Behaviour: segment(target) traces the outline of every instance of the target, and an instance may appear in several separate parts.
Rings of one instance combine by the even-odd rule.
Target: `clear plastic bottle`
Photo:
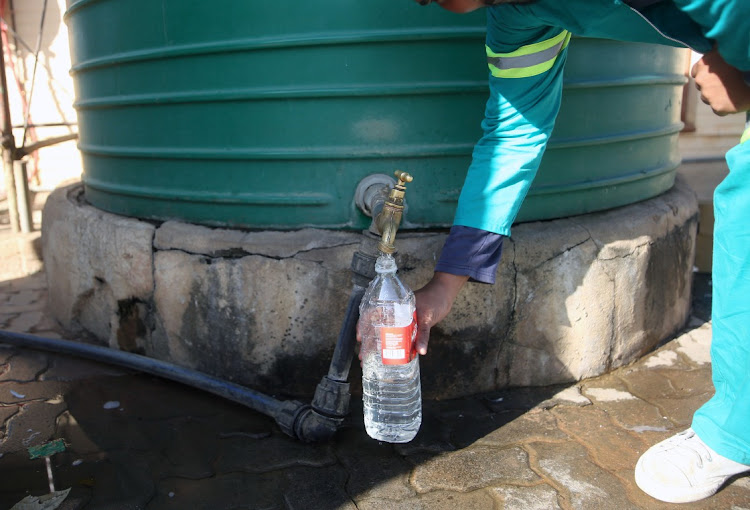
[[[381,254],[376,263],[376,278],[372,281],[363,297],[360,307],[360,332],[362,340],[361,350],[363,371],[363,396],[365,428],[369,436],[377,440],[393,443],[403,443],[411,441],[416,435],[421,425],[422,410],[419,363],[415,342],[417,330],[414,293],[396,276],[397,266],[391,254]]]

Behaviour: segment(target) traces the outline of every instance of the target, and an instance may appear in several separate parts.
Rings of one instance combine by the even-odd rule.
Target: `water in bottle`
[[[370,284],[360,304],[360,332],[362,339],[361,351],[363,364],[363,396],[365,428],[368,435],[374,439],[394,443],[410,442],[416,435],[421,424],[422,414],[419,364],[415,342],[417,330],[414,293],[396,276],[397,266],[391,254],[381,254],[376,263],[376,277]]]

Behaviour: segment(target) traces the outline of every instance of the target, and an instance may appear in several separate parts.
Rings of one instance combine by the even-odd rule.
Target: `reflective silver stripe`
[[[487,63],[501,70],[527,68],[547,62],[553,59],[557,56],[564,45],[567,41],[566,37],[557,44],[547,49],[534,53],[526,55],[511,57],[495,57],[487,56]]]

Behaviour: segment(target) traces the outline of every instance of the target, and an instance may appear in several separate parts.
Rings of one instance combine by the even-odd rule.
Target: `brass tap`
[[[378,230],[381,234],[381,240],[378,245],[378,248],[381,252],[391,254],[395,252],[395,248],[394,244],[396,233],[399,227],[404,208],[404,197],[406,189],[406,183],[412,182],[413,178],[409,173],[397,170],[394,175],[398,179],[398,183],[394,186],[383,206],[382,210],[375,219],[375,224]]]

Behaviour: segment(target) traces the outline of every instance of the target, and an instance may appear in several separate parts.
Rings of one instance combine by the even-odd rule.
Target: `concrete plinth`
[[[58,189],[49,197],[43,215],[42,241],[52,315],[71,333],[92,337],[112,347],[137,352],[199,370],[273,394],[309,396],[327,370],[351,290],[350,263],[362,237],[357,233],[318,230],[247,232],[171,222],[156,224],[106,213],[86,204],[80,184]],[[423,392],[427,398],[448,398],[516,386],[556,384],[596,376],[633,361],[682,328],[688,319],[698,208],[694,193],[680,179],[673,189],[660,197],[606,212],[515,226],[513,237],[506,243],[496,285],[467,284],[449,316],[432,331],[429,354],[421,359]],[[403,280],[416,290],[429,280],[447,233],[401,233],[397,240],[397,260]],[[356,359],[350,379],[356,390],[359,373]]]

